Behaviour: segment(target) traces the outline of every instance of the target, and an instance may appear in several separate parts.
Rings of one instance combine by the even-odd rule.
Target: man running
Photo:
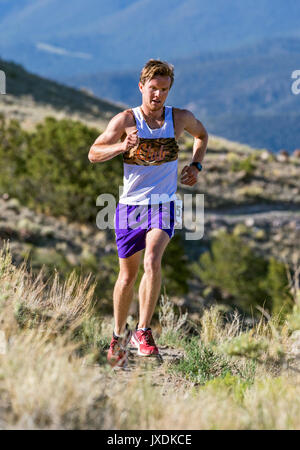
[[[89,152],[89,160],[93,163],[104,162],[122,153],[124,166],[123,191],[116,209],[115,220],[115,231],[120,270],[113,292],[114,318],[115,325],[107,359],[112,365],[117,364],[121,365],[124,360],[124,350],[120,344],[125,329],[129,308],[132,300],[135,281],[138,273],[142,252],[144,248],[144,273],[139,286],[139,319],[136,329],[131,336],[131,343],[137,347],[139,356],[151,356],[160,354],[151,333],[150,322],[161,290],[161,260],[164,252],[174,233],[174,201],[176,197],[177,184],[178,154],[179,148],[176,142],[185,130],[194,137],[193,153],[191,157],[191,163],[182,169],[180,183],[193,187],[196,182],[207,147],[208,135],[203,125],[190,111],[164,105],[174,80],[174,71],[173,66],[163,61],[151,59],[146,63],[141,72],[139,84],[139,89],[142,95],[142,105],[122,112],[113,117],[104,132],[96,139]]]

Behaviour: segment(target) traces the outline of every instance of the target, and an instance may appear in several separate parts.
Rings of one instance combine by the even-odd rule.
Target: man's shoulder
[[[125,127],[129,127],[135,125],[135,118],[132,109],[127,109],[122,111],[115,116],[114,117],[116,121],[117,121]]]
[[[175,107],[173,107],[173,113],[176,123],[180,123],[178,122],[185,124],[193,117],[194,117],[192,112],[186,109],[179,108]]]
[[[175,113],[177,117],[183,118],[189,117],[194,114],[190,111],[189,110],[175,107],[173,107],[174,115]]]

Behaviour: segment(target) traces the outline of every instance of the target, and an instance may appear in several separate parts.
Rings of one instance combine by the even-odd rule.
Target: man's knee
[[[137,273],[124,273],[120,272],[118,277],[118,281],[122,286],[123,287],[128,287],[128,288],[133,286],[135,282],[137,277]]]
[[[146,274],[152,274],[150,275],[156,274],[160,271],[161,267],[161,257],[154,254],[154,253],[150,253],[144,256],[144,270]]]

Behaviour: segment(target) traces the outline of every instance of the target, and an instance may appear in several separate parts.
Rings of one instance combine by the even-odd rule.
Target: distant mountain
[[[57,79],[62,76],[137,68],[151,57],[159,57],[165,59],[178,59],[195,55],[200,52],[229,50],[267,38],[290,36],[300,36],[299,25],[300,3],[296,0],[242,0],[215,0],[211,2],[204,0],[73,0],[69,3],[58,0],[0,0],[0,54],[3,58],[12,59],[23,64],[26,68],[39,74]]]
[[[291,89],[292,80],[291,73],[299,67],[300,39],[290,39],[282,39],[266,40],[257,44],[228,52],[202,53],[190,58],[180,59],[172,61],[175,67],[175,83],[168,97],[171,102],[181,106],[189,105],[195,112],[215,114],[222,112],[269,113],[298,110],[299,106],[298,97],[292,94]],[[129,104],[134,104],[140,100],[140,94],[137,88],[139,77],[139,70],[123,71],[99,72],[83,75],[63,77],[63,80],[76,86],[84,86],[92,90],[96,95]]]
[[[205,52],[189,58],[174,60],[175,70],[175,82],[169,95],[168,103],[181,107],[187,107],[197,114],[205,122],[212,133],[260,147],[266,147],[275,151],[285,148],[289,150],[300,147],[300,129],[298,125],[300,116],[300,96],[293,95],[291,89],[292,82],[291,75],[295,69],[299,69],[300,39],[292,38],[279,38],[267,40],[232,51],[222,52]],[[98,96],[120,101],[129,105],[137,105],[140,101],[140,94],[137,88],[139,70],[88,74],[80,76],[65,77],[64,81],[75,86],[84,86],[90,89]]]

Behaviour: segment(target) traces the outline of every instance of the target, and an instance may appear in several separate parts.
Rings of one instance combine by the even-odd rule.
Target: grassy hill
[[[97,214],[96,197],[103,192],[118,196],[118,187],[122,182],[122,161],[120,157],[102,164],[91,165],[87,158],[88,149],[100,131],[99,126],[105,126],[109,117],[119,110],[117,106],[27,73],[18,66],[7,64],[8,80],[15,95],[1,97],[11,102],[2,104],[7,117],[19,118],[19,102],[26,104],[29,115],[21,121],[22,126],[16,121],[1,120],[0,146],[1,166],[0,191],[3,196],[1,207],[0,238],[13,240],[13,255],[16,261],[28,254],[36,271],[45,263],[50,273],[56,266],[65,276],[73,269],[93,272],[98,280],[97,291],[104,306],[109,304],[113,285],[117,275],[117,257],[113,234],[107,229],[105,243],[101,238],[98,244],[93,245],[93,233],[98,236],[95,220]],[[178,194],[193,193],[205,194],[205,232],[202,240],[195,241],[185,240],[185,230],[178,230],[176,238],[172,240],[164,258],[164,277],[168,291],[177,303],[198,314],[201,308],[212,301],[238,302],[243,307],[242,298],[255,302],[249,285],[261,282],[262,273],[267,278],[267,270],[273,268],[270,258],[292,265],[297,253],[295,244],[299,239],[300,186],[299,181],[300,162],[298,156],[276,155],[210,135],[208,149],[198,183],[192,188],[178,185]],[[250,245],[252,249],[247,257],[246,270],[256,273],[257,278],[241,288],[231,284],[227,289],[222,288],[213,274],[199,272],[202,257],[209,253],[214,240],[228,242],[231,246]],[[192,150],[192,139],[185,134],[180,140],[179,170],[190,161]],[[33,96],[30,100],[22,95],[24,80],[33,90]],[[253,268],[254,254],[259,255],[262,272]],[[283,266],[277,266],[276,271],[281,273],[280,292],[286,281],[282,274]],[[222,249],[213,265],[223,266]],[[270,298],[269,286],[264,286],[261,292]],[[46,111],[55,117],[41,121]],[[71,240],[66,229],[75,229]],[[75,110],[81,121],[73,121]],[[92,128],[82,123],[97,124],[97,128]],[[34,86],[40,83],[40,87],[36,92]],[[83,223],[85,233],[79,232]],[[36,127],[33,118],[40,122]],[[25,129],[29,122],[32,128]],[[223,238],[221,232],[228,233]]]
[[[205,194],[205,232],[202,240],[190,241],[185,238],[186,229],[178,230],[167,249],[163,262],[164,282],[168,293],[175,296],[178,303],[199,315],[201,308],[212,300],[235,302],[247,311],[250,303],[255,302],[250,286],[254,286],[264,278],[269,279],[257,299],[260,303],[264,296],[270,297],[268,291],[273,284],[267,273],[272,264],[268,259],[273,258],[281,262],[276,271],[281,273],[281,281],[278,288],[280,293],[286,284],[284,263],[292,264],[297,253],[295,244],[299,239],[300,209],[299,160],[296,156],[280,155],[276,157],[269,152],[257,150],[218,138],[210,137],[204,168],[196,185],[192,188],[178,184],[178,194]],[[1,211],[0,240],[11,239],[13,243],[12,250],[15,262],[28,255],[35,271],[45,264],[49,273],[56,267],[65,276],[74,269],[93,273],[97,280],[97,293],[101,300],[99,304],[111,307],[112,288],[118,272],[117,256],[113,231],[107,230],[99,234],[95,223],[97,214],[96,199],[100,193],[110,193],[118,198],[118,187],[122,182],[122,159],[116,158],[103,164],[91,165],[87,158],[88,148],[99,132],[95,129],[88,127],[80,122],[48,118],[32,131],[23,130],[17,122],[0,123],[0,155],[2,163],[0,174]],[[212,274],[199,272],[202,257],[206,258],[214,241],[228,243],[233,252],[242,245],[251,246],[245,262],[245,270],[255,274],[256,280],[245,280],[240,287],[231,284],[226,290]],[[180,141],[179,172],[191,159],[192,139],[184,135]],[[222,250],[215,257],[214,266],[223,267]],[[248,303],[243,305],[241,288]],[[255,254],[259,254],[259,266],[257,261]],[[234,264],[237,255],[231,257]]]
[[[52,116],[61,119],[65,117],[80,120],[98,128],[103,128],[109,119],[121,110],[117,104],[99,99],[88,92],[75,89],[28,72],[20,65],[0,59],[0,69],[4,71],[6,75],[6,89],[7,95],[0,95],[0,112],[8,119],[14,119],[19,120],[23,127],[33,129],[36,124],[48,116]]]
[[[99,230],[95,223],[95,199],[100,192],[116,191],[121,180],[122,161],[117,158],[104,164],[91,165],[87,158],[88,148],[102,126],[119,108],[85,94],[28,74],[18,66],[7,64],[10,79],[14,80],[13,94],[0,97],[4,117],[0,121],[0,419],[2,429],[95,429],[114,430],[207,429],[299,429],[300,405],[299,398],[300,315],[299,298],[300,162],[297,155],[274,154],[211,135],[207,154],[198,184],[191,188],[179,184],[178,193],[205,193],[205,235],[201,241],[184,241],[185,230],[177,230],[168,247],[163,262],[163,283],[165,290],[155,311],[152,328],[163,358],[163,363],[139,359],[134,349],[129,349],[127,370],[115,372],[106,364],[106,353],[112,333],[112,290],[119,270],[113,230]],[[185,134],[180,141],[179,170],[191,160],[192,139]],[[136,297],[128,320],[132,329],[136,323]],[[24,79],[33,91],[33,99],[24,98]],[[75,110],[82,122],[72,120]],[[43,120],[45,112],[54,116]],[[97,128],[86,126],[95,123]]]
[[[164,361],[159,365],[150,358],[140,360],[133,348],[129,350],[127,371],[113,371],[107,366],[105,357],[112,330],[112,321],[95,314],[92,297],[94,287],[88,278],[78,278],[72,275],[63,283],[56,277],[44,284],[40,277],[34,279],[23,268],[12,266],[9,250],[5,249],[0,252],[0,357],[1,363],[0,376],[0,416],[2,429],[58,429],[151,430],[205,430],[227,429],[256,430],[299,429],[300,404],[299,379],[299,308],[280,325],[274,316],[268,320],[262,315],[259,321],[249,328],[236,313],[230,322],[219,308],[208,308],[198,322],[190,323],[185,315],[178,315],[168,297],[162,297],[160,303],[160,320],[153,330]]]

